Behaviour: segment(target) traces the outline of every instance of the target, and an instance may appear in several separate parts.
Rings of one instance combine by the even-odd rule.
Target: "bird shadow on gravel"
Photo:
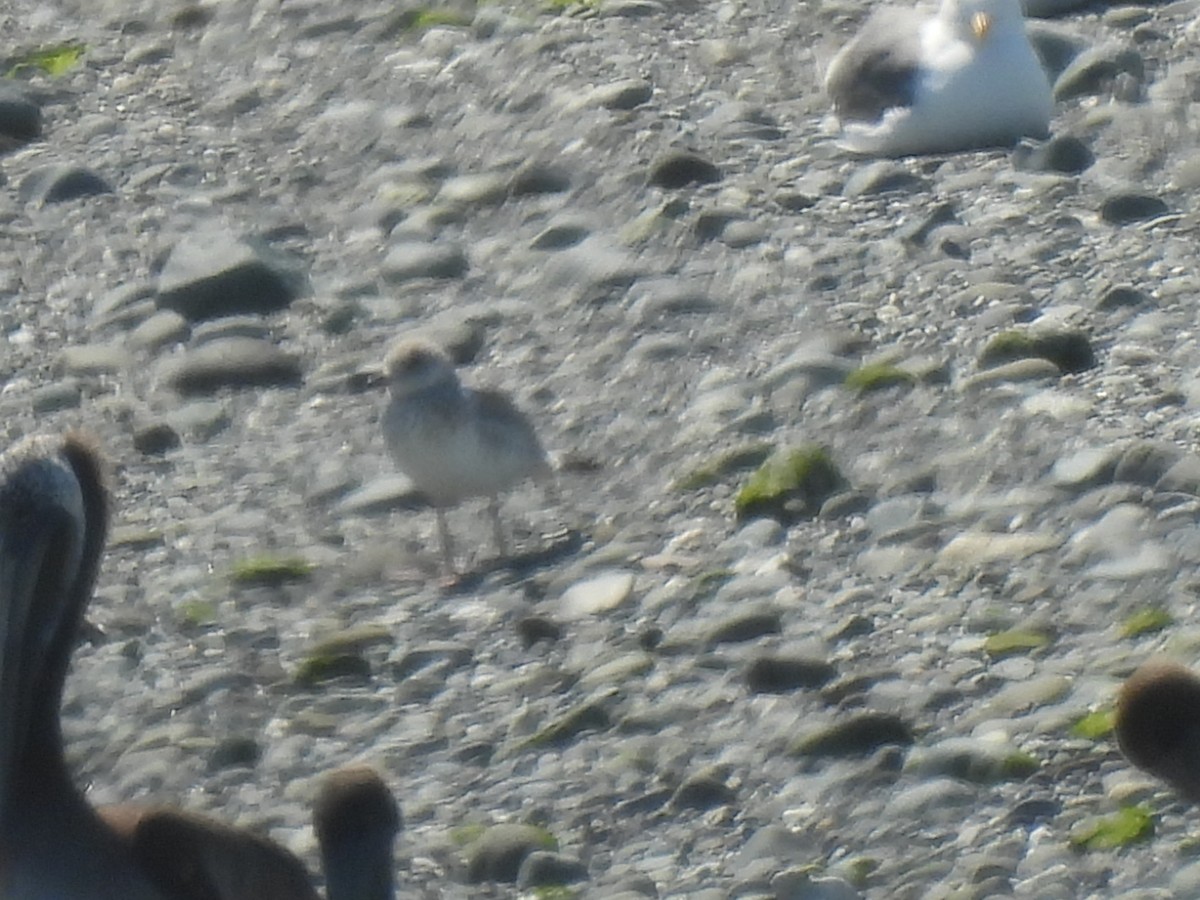
[[[536,548],[495,558],[482,560],[470,571],[462,573],[447,581],[443,586],[443,592],[447,594],[463,593],[476,589],[489,576],[495,573],[505,574],[512,583],[522,580],[545,568],[554,565],[579,552],[585,544],[584,534],[575,528],[567,528],[545,537]]]

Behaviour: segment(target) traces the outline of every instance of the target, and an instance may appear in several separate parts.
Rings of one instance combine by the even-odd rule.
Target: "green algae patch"
[[[119,526],[113,530],[108,542],[109,549],[120,547],[128,548],[132,550],[143,550],[163,545],[164,539],[162,532],[155,529],[133,526]]]
[[[1121,635],[1126,638],[1135,638],[1145,634],[1158,632],[1174,624],[1174,619],[1166,610],[1156,607],[1147,607],[1134,613],[1123,622],[1121,628]]]
[[[1088,822],[1073,832],[1070,839],[1071,848],[1081,852],[1119,849],[1127,845],[1147,840],[1154,835],[1154,816],[1144,805],[1122,807],[1116,814]]]
[[[913,374],[894,365],[881,363],[865,364],[848,374],[844,382],[844,386],[861,394],[882,390],[896,386],[912,387],[918,381]]]
[[[58,77],[66,74],[81,63],[86,51],[86,45],[81,42],[66,42],[61,44],[46,46],[15,55],[7,60],[6,78],[15,78],[28,73],[39,71],[52,77]]]
[[[1075,737],[1088,740],[1099,741],[1109,736],[1115,728],[1115,710],[1108,709],[1106,710],[1095,710],[1084,715],[1071,726],[1070,734]]]
[[[1018,331],[1005,331],[989,340],[980,356],[979,362],[982,367],[990,367],[1021,359],[1034,357],[1038,356],[1035,342],[1029,334]]]
[[[881,862],[877,859],[865,856],[861,856],[850,859],[844,863],[845,872],[847,879],[853,886],[862,889],[867,887],[871,877],[881,866]]]
[[[374,625],[348,629],[333,636],[322,640],[315,644],[309,652],[309,656],[319,656],[356,655],[372,647],[394,645],[395,638],[391,630],[383,626]]]
[[[914,743],[915,738],[911,727],[897,716],[887,713],[866,712],[854,715],[844,720],[825,727],[793,741],[788,751],[790,756],[839,757],[867,755],[883,745],[907,746]]]
[[[278,557],[262,556],[247,559],[235,564],[230,574],[233,583],[240,586],[265,586],[272,587],[309,579],[315,567],[300,557]]]
[[[443,10],[427,8],[417,8],[405,12],[399,26],[402,30],[409,33],[421,32],[436,27],[451,27],[462,28],[469,27],[472,23],[472,17],[452,10]]]
[[[177,610],[181,620],[187,626],[197,628],[217,624],[217,605],[212,600],[194,599],[182,602]]]
[[[481,823],[473,823],[451,828],[449,834],[451,841],[460,848],[468,846],[481,838],[486,831],[488,826]]]
[[[735,572],[731,569],[715,569],[704,572],[697,577],[694,582],[693,600],[698,601],[710,598],[725,584],[735,576]]]
[[[815,445],[806,445],[796,448],[784,448],[776,451],[761,464],[738,493],[735,499],[735,511],[739,520],[762,517],[772,517],[784,522],[815,515],[824,500],[848,484],[826,448]]]
[[[574,10],[585,10],[594,8],[599,5],[600,0],[544,0],[543,4],[543,8],[553,13],[562,13]]]
[[[312,654],[300,664],[294,679],[297,685],[310,688],[335,679],[348,678],[365,681],[371,678],[371,666],[367,660],[357,654],[342,653],[338,654]]]
[[[676,490],[687,491],[699,489],[719,482],[729,475],[758,467],[770,457],[773,448],[770,444],[756,443],[725,452],[709,463],[699,466],[676,480],[674,486]]]
[[[1022,780],[1033,774],[1040,768],[1041,764],[1039,760],[1031,754],[1024,751],[1015,751],[1006,755],[1001,762],[999,773],[1000,778],[1004,780]]]
[[[990,656],[997,659],[1010,656],[1027,654],[1048,646],[1052,641],[1052,637],[1044,632],[1029,630],[1013,629],[988,636],[984,644],[984,650]]]
[[[1097,363],[1095,353],[1088,338],[1080,332],[1062,331],[1030,332],[1011,330],[1000,333],[987,342],[979,358],[980,368],[989,368],[1028,358],[1040,358],[1050,361],[1064,373],[1078,373],[1094,367]]]
[[[535,888],[528,894],[535,900],[573,900],[577,897],[580,896],[578,892],[564,885],[548,885]]]
[[[597,702],[586,702],[569,711],[561,717],[522,743],[521,750],[542,747],[562,747],[570,743],[583,733],[590,731],[603,731],[611,726],[611,717],[603,705]]]

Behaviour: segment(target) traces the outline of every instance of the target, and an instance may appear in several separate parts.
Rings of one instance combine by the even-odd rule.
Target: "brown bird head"
[[[370,767],[356,766],[338,770],[325,777],[314,802],[314,827],[321,849],[328,900],[391,900],[394,895],[393,863],[393,842],[402,826],[402,816],[396,799],[378,774]]]
[[[91,442],[74,434],[64,438],[23,440],[0,458],[0,827],[7,819],[9,801],[15,786],[9,780],[30,769],[66,780],[58,715],[66,673],[80,621],[92,593],[107,530],[108,498],[100,457]]]
[[[1134,765],[1162,779],[1190,800],[1200,802],[1200,679],[1190,670],[1176,662],[1165,659],[1152,659],[1140,666],[1121,688],[1118,698],[1115,727],[1118,743],[1126,758]]]

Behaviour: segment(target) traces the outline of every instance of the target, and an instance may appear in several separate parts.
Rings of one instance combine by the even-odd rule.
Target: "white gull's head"
[[[1024,17],[1020,0],[943,0],[939,15],[964,39],[980,45],[1000,34],[1024,30]]]

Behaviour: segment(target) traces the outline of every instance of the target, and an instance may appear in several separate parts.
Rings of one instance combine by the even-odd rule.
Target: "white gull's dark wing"
[[[906,9],[883,9],[876,12],[866,21],[857,35],[836,55],[827,72],[824,86],[841,120],[873,122],[879,120],[888,109],[913,105],[918,81],[921,75],[921,24],[929,15]]]

